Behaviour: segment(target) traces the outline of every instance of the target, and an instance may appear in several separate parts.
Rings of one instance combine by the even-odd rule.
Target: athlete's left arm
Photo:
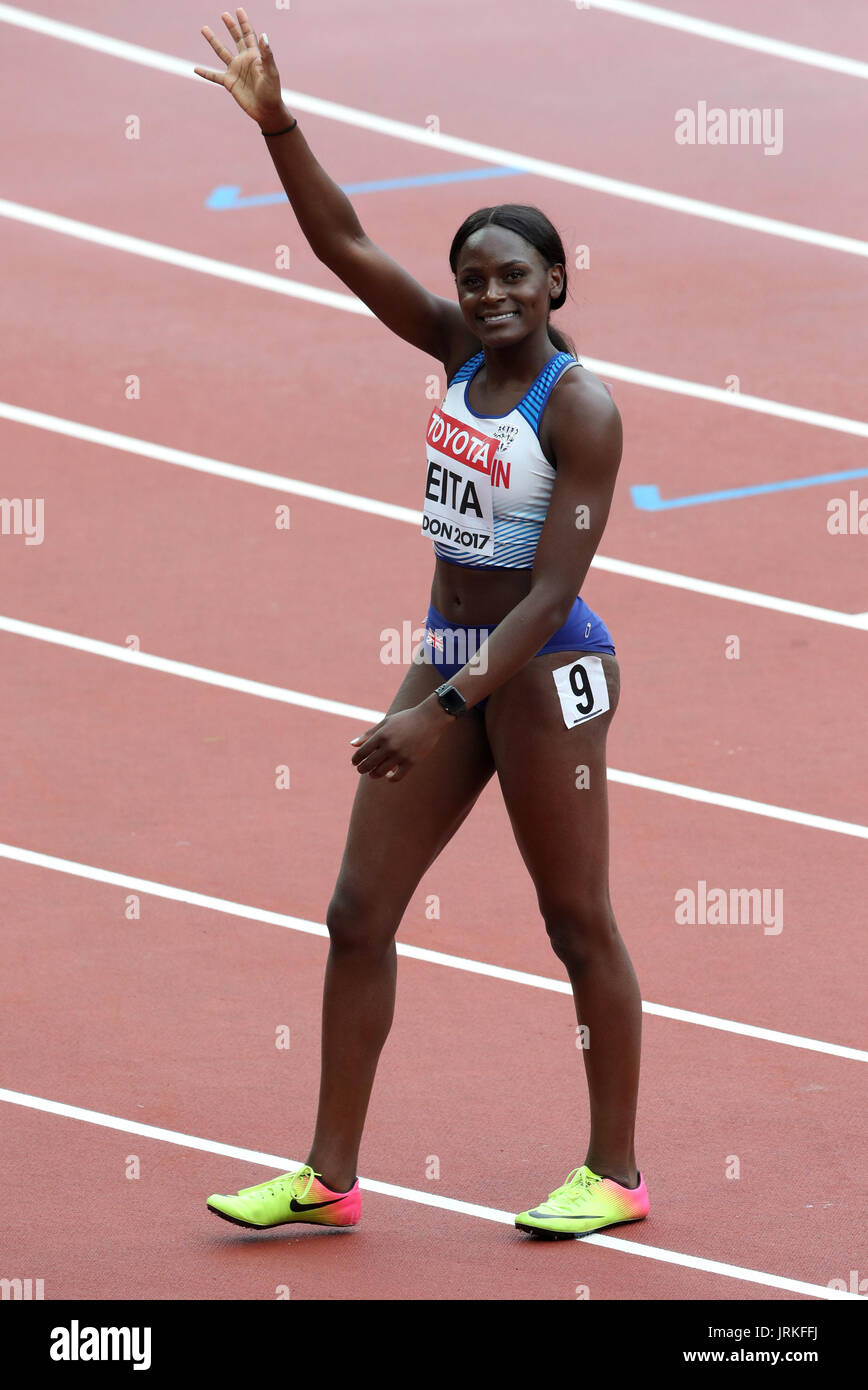
[[[566,621],[583,584],[607,522],[622,452],[622,434],[620,414],[602,382],[571,371],[554,392],[548,404],[551,443],[555,454],[556,472],[551,499],[536,551],[530,591],[503,620],[480,649],[486,670],[473,670],[468,664],[449,682],[471,703],[481,700],[522,668]]]
[[[565,623],[580,592],[607,523],[622,453],[622,430],[620,414],[606,387],[597,379],[571,371],[549,400],[551,439],[557,471],[551,501],[536,552],[530,596],[548,599],[555,607],[558,619],[552,633]]]

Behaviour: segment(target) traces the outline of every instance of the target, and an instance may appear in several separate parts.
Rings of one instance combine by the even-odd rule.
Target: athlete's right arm
[[[457,303],[432,293],[366,235],[347,196],[319,164],[298,127],[286,136],[267,141],[278,174],[301,229],[316,256],[357,296],[390,331],[443,363],[457,353],[460,339],[467,337],[465,357],[471,356],[479,346],[467,329]],[[284,125],[293,119],[287,113]]]
[[[282,184],[303,233],[318,259],[343,281],[388,329],[441,362],[460,360],[478,350],[479,342],[466,326],[457,303],[430,292],[367,237],[348,198],[317,161],[298,126],[266,142]],[[237,24],[226,11],[222,17],[237,49],[233,55],[206,26],[201,31],[227,67],[222,73],[196,67],[195,73],[225,87],[264,133],[282,131],[295,119],[283,104],[279,75],[270,45],[264,35],[257,38],[243,8],[237,9]]]

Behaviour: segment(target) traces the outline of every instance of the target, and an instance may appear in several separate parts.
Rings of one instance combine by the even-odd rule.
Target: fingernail
[[[264,32],[261,37],[263,43],[267,48],[268,44],[268,37]]]

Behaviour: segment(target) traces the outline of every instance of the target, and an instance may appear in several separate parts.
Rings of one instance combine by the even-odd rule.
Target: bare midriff
[[[468,626],[477,626],[498,623],[530,592],[532,570],[525,569],[472,568],[468,566],[452,564],[435,556],[435,569],[431,592],[431,603],[448,622]]]

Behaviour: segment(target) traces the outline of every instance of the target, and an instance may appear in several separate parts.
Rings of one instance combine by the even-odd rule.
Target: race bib
[[[600,657],[588,655],[552,671],[566,727],[571,728],[609,710],[608,690],[603,665]]]
[[[493,552],[493,533],[492,470],[499,440],[449,416],[436,406],[430,419],[427,432],[427,472],[423,512],[422,533],[468,557],[490,557]]]

